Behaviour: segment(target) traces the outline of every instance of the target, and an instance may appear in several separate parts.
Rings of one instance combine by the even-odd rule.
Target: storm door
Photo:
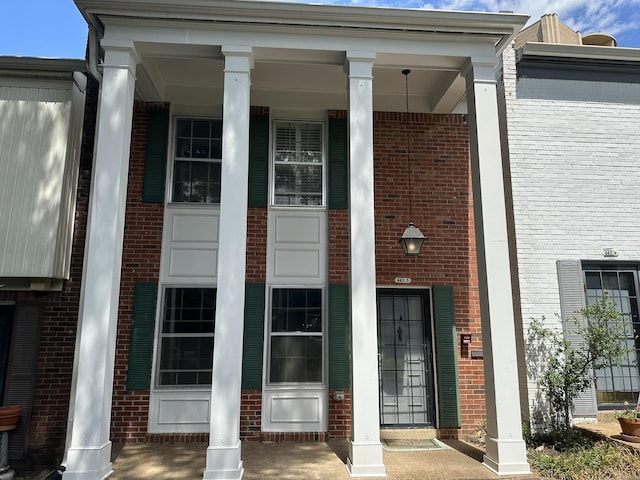
[[[380,389],[379,387],[381,424],[386,427],[435,426],[435,406],[429,299],[426,291],[378,290],[378,348]]]

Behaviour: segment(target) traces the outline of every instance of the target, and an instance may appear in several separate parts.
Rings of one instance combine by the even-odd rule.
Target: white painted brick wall
[[[516,82],[513,49],[508,49],[504,56],[504,83],[506,104],[522,314],[525,331],[532,317],[544,317],[558,328],[562,326],[556,315],[560,314],[556,260],[563,259],[603,261],[602,248],[609,247],[617,249],[620,255],[615,261],[640,263],[640,85],[605,82],[573,81],[521,78]],[[530,394],[535,390],[535,382],[529,381]]]

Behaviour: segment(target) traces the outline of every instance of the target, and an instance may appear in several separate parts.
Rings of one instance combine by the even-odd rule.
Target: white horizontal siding
[[[66,192],[66,204],[62,204],[63,186],[66,170],[70,170],[72,175],[77,174],[77,151],[73,152],[76,158],[67,158],[69,131],[72,108],[72,91],[77,90],[71,78],[65,81],[53,80],[24,80],[9,77],[0,79],[0,187],[0,277],[30,277],[63,278],[68,265],[66,261],[55,263],[61,249],[66,252],[70,246],[71,231],[60,237],[60,227],[72,229],[73,206],[75,202],[76,176],[72,177],[72,184],[65,187],[73,193]],[[81,118],[84,105],[84,93],[77,92],[76,114]],[[79,149],[79,135],[75,136],[75,150]],[[76,129],[81,129],[81,122],[76,122]]]

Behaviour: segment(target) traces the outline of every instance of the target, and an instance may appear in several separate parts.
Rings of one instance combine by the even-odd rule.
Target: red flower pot
[[[5,406],[0,408],[0,432],[5,431],[11,430],[15,428],[18,422],[21,413],[23,409],[21,406]]]
[[[626,435],[638,437],[640,438],[640,419],[634,418],[618,418],[618,420],[622,430],[622,433]]]

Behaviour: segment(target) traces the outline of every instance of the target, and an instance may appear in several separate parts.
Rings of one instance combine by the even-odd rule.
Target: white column
[[[348,84],[349,106],[349,141],[350,167],[349,174],[350,196],[349,211],[350,233],[350,296],[352,331],[352,436],[347,467],[352,477],[386,477],[379,431],[378,352],[377,343],[374,197],[373,156],[373,106],[372,69],[376,54],[369,52],[347,52],[345,68],[349,76]]]
[[[74,479],[93,480],[105,478],[111,474],[111,443],[109,439],[121,266],[132,120],[136,64],[139,58],[131,45],[114,48],[105,46],[105,57],[91,186],[91,194],[88,221],[75,359],[74,382],[75,388],[72,394],[69,425],[71,438],[67,443],[65,480]]]
[[[494,69],[496,57],[485,59],[472,59],[463,71],[467,85],[475,226],[479,281],[487,419],[486,453],[484,457],[484,465],[499,475],[530,474],[522,432],[515,331],[502,162],[495,74]]]
[[[250,47],[223,46],[222,51],[225,57],[223,116],[223,137],[218,275],[210,419],[210,442],[206,456],[206,467],[202,479],[241,479],[243,475],[239,434],[242,366],[247,220],[250,92],[250,71],[252,67],[252,51]]]

